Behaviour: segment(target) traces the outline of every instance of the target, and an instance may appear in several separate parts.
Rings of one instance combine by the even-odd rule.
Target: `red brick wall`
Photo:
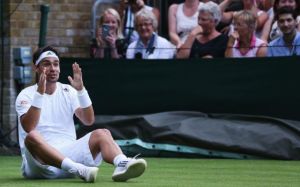
[[[10,29],[11,43],[12,47],[25,46],[31,46],[34,51],[38,46],[39,39],[40,21],[41,14],[40,7],[43,4],[48,4],[50,9],[48,16],[48,22],[46,42],[48,44],[57,47],[62,56],[73,57],[89,57],[89,42],[91,38],[91,13],[94,0],[25,0],[20,4],[21,0],[10,0],[10,10],[12,11],[17,7],[16,11],[12,15],[10,19]],[[105,8],[102,6],[98,8]]]

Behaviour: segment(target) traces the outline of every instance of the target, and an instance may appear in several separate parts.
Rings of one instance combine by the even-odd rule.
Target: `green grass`
[[[241,160],[219,159],[180,159],[158,158],[146,158],[148,165],[146,172],[142,177],[131,180],[125,183],[116,183],[111,180],[111,176],[113,169],[112,165],[104,164],[101,165],[96,183],[89,184],[82,182],[79,178],[71,179],[49,180],[28,180],[23,178],[20,173],[20,167],[21,157],[6,157],[2,156],[0,159],[0,186],[7,187],[56,187],[60,186],[65,187],[88,187],[86,186],[108,187],[112,186],[121,187],[149,186],[156,187],[160,186],[181,187],[187,186],[208,187],[287,187],[300,187],[300,161],[257,160]]]

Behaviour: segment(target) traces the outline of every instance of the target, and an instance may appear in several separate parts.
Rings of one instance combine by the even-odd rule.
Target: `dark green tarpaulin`
[[[205,114],[200,112],[184,111],[177,111],[175,112],[165,112],[145,115],[121,116],[97,116],[95,125],[91,127],[82,127],[78,132],[80,136],[98,128],[104,128],[109,129],[115,139],[119,140],[118,143],[122,145],[124,150],[129,151],[135,147],[135,151],[131,151],[133,155],[140,152],[152,156],[158,156],[167,155],[166,152],[170,155],[183,154],[191,156],[206,157],[239,158],[239,159],[254,158],[289,159],[300,160],[300,121],[286,120],[264,116],[258,116],[231,114]]]
[[[197,60],[143,61],[131,61],[125,60],[111,61],[107,61],[91,59],[63,59],[62,66],[61,80],[67,83],[67,75],[71,75],[71,63],[77,61],[81,66],[83,70],[84,82],[89,93],[93,101],[96,114],[111,114],[116,115],[123,114],[144,114],[176,110],[199,111],[206,113],[230,113],[264,115],[299,120],[300,88],[300,62],[298,62],[299,57],[293,57],[289,58],[266,58],[232,59]]]

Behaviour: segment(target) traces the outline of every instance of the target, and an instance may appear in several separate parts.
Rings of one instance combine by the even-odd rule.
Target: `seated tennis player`
[[[78,177],[87,182],[95,182],[100,164],[102,160],[108,163],[114,164],[115,168],[112,178],[115,181],[122,182],[132,178],[141,176],[144,172],[147,165],[144,159],[129,158],[124,155],[119,147],[113,139],[109,131],[105,129],[98,129],[91,132],[79,139],[76,138],[73,116],[75,114],[78,119],[85,125],[89,126],[94,123],[94,113],[92,103],[87,91],[84,86],[82,78],[82,73],[81,69],[77,63],[72,64],[73,72],[73,77],[69,76],[70,85],[60,83],[58,81],[60,73],[60,60],[58,52],[50,46],[38,49],[33,56],[34,69],[37,74],[37,83],[22,90],[16,100],[16,110],[18,114],[19,129],[19,142],[23,161],[22,164],[22,173],[24,177],[34,179],[39,178],[50,179]]]

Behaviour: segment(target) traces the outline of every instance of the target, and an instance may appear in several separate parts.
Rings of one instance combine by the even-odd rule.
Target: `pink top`
[[[232,57],[256,57],[257,52],[260,46],[265,43],[264,41],[258,38],[253,35],[251,39],[250,47],[246,53],[241,52],[240,49],[240,45],[238,40],[236,40],[233,46],[232,55]]]

